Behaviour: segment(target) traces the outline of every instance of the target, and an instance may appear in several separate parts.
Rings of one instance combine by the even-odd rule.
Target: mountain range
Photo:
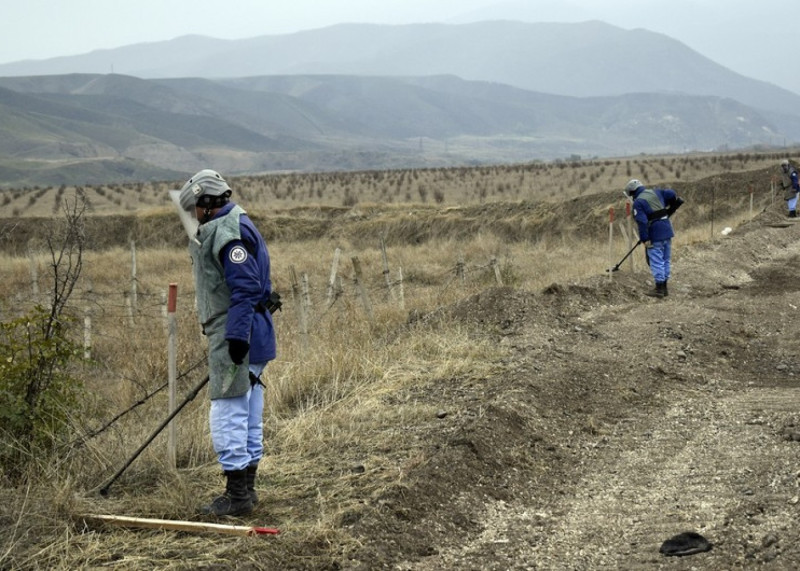
[[[371,169],[495,163],[780,146],[800,139],[800,96],[779,87],[736,74],[669,37],[644,30],[626,30],[596,21],[573,24],[492,21],[461,25],[427,24],[394,26],[346,24],[291,34],[230,41],[194,36],[67,57],[0,65],[0,186],[79,184],[148,179],[179,179],[206,165],[231,174],[298,170]]]

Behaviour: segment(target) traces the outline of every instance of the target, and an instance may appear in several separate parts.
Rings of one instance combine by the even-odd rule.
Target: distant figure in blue
[[[669,217],[685,202],[671,189],[647,189],[639,179],[631,179],[625,187],[624,193],[632,202],[633,214],[638,226],[639,241],[645,245],[648,263],[655,282],[655,290],[646,294],[653,297],[663,298],[668,295],[667,284],[670,276],[671,266],[671,240],[674,236],[674,231]]]
[[[793,218],[797,217],[796,210],[798,199],[798,193],[800,193],[800,184],[798,181],[798,173],[790,163],[788,159],[784,159],[781,163],[782,176],[781,185],[784,192],[784,200],[787,202],[788,216]]]

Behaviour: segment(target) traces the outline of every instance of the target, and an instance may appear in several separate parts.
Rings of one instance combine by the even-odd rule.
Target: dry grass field
[[[252,209],[282,210],[303,205],[326,207],[351,207],[360,203],[395,204],[423,204],[449,206],[515,201],[555,201],[622,188],[629,179],[638,178],[649,185],[671,182],[691,182],[718,174],[755,170],[776,165],[787,154],[773,151],[635,157],[629,158],[582,160],[497,166],[303,174],[278,174],[238,177],[225,173],[237,190],[240,201]],[[169,206],[167,190],[182,186],[182,181],[80,187],[85,193],[91,214],[122,214]],[[25,188],[3,191],[1,201],[7,216],[20,217],[52,216],[59,213],[63,197],[75,192],[75,187]]]
[[[177,470],[166,464],[166,435],[160,435],[113,485],[107,498],[96,493],[167,415],[167,332],[164,301],[168,284],[178,284],[177,332],[178,400],[205,376],[205,344],[194,316],[191,268],[180,223],[167,204],[166,191],[181,182],[82,189],[21,189],[0,194],[9,217],[2,224],[0,320],[7,321],[48,300],[53,263],[43,245],[52,219],[66,202],[82,194],[90,206],[82,272],[67,308],[76,345],[88,344],[89,356],[72,360],[69,373],[82,382],[81,400],[71,412],[70,431],[49,450],[26,454],[26,442],[4,441],[26,458],[23,477],[0,479],[4,500],[0,509],[0,569],[149,569],[250,568],[254,569],[427,568],[420,561],[444,550],[391,542],[391,524],[379,515],[388,508],[405,534],[418,508],[402,499],[414,497],[438,450],[438,429],[455,438],[464,425],[441,429],[443,422],[464,422],[456,403],[468,402],[472,422],[492,412],[481,404],[495,390],[486,382],[501,378],[515,357],[514,317],[498,318],[498,294],[512,302],[520,295],[623,283],[626,297],[647,288],[648,273],[640,256],[632,256],[617,274],[605,271],[627,254],[631,244],[621,189],[629,178],[675,187],[688,203],[676,216],[675,266],[679,267],[693,249],[718,245],[724,227],[740,228],[765,211],[778,212],[783,205],[770,187],[783,153],[741,153],[728,155],[649,157],[558,164],[413,171],[271,175],[231,178],[236,200],[248,210],[269,241],[274,285],[286,303],[276,318],[280,355],[267,369],[266,453],[257,485],[263,499],[252,516],[226,523],[277,526],[281,535],[259,539],[200,533],[105,528],[85,516],[97,513],[196,521],[196,507],[221,489],[223,481],[211,449],[207,426],[207,398],[203,391],[177,418]],[[609,245],[609,207],[618,212]],[[337,250],[340,254],[336,281],[329,283]],[[454,393],[446,399],[435,393],[452,384]],[[457,503],[458,489],[442,497]]]

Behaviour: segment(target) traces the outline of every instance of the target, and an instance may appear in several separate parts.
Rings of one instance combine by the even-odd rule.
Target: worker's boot
[[[796,211],[794,210],[790,210],[788,214],[788,217],[793,218],[797,217]]]
[[[247,490],[251,499],[253,506],[257,505],[258,501],[258,497],[255,488],[255,482],[258,465],[254,464],[248,466],[246,470],[247,472]]]
[[[244,515],[252,511],[253,507],[253,503],[247,488],[247,469],[224,471],[227,480],[225,492],[216,498],[208,505],[202,507],[200,511],[205,515],[224,516],[233,516]]]
[[[667,285],[668,281],[666,279],[663,283],[663,296],[666,297],[668,296],[668,290]]]
[[[656,282],[655,289],[645,294],[651,297],[662,298],[666,296],[665,282]]]

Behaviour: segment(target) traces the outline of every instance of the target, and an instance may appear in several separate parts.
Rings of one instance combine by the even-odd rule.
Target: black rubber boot
[[[647,292],[646,295],[653,297],[662,298],[666,296],[666,290],[664,282],[656,282],[655,289],[650,292]]]
[[[247,485],[247,470],[243,469],[232,471],[224,471],[227,480],[225,492],[216,498],[208,505],[201,508],[201,513],[205,515],[224,516],[233,516],[244,515],[251,512],[253,508],[253,503],[248,492]]]
[[[668,296],[668,292],[667,283],[669,283],[665,280],[663,283],[663,295],[664,297]]]
[[[797,217],[797,215],[795,210],[790,210],[788,214],[788,217],[793,218]]]
[[[247,490],[253,505],[254,506],[258,504],[258,498],[257,493],[255,490],[255,482],[258,465],[254,464],[247,467]]]

